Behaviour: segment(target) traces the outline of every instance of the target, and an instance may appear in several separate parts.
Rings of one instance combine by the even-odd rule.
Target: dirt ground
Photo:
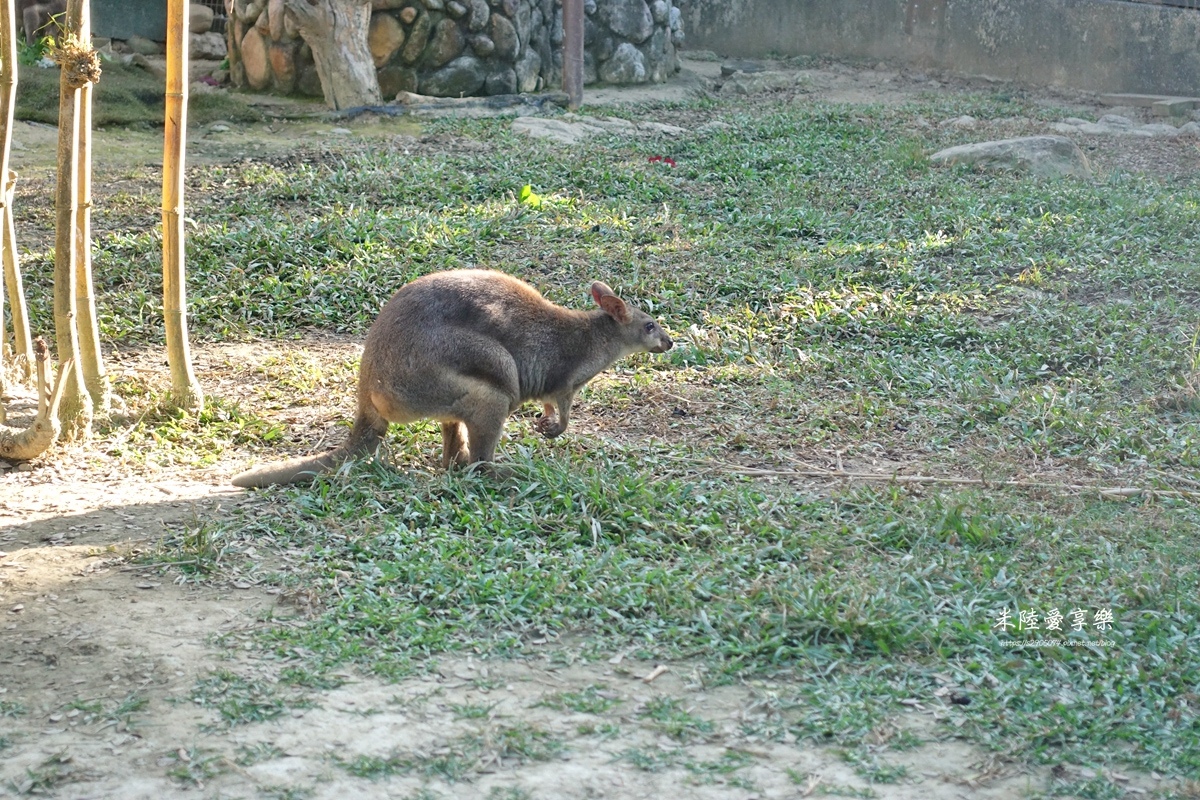
[[[769,721],[785,683],[757,682],[717,687],[692,664],[668,664],[656,680],[643,680],[658,667],[620,654],[588,662],[570,642],[547,642],[545,656],[510,662],[447,658],[396,684],[348,673],[340,688],[312,692],[275,719],[228,728],[214,709],[195,702],[197,684],[221,669],[270,684],[276,667],[239,650],[238,643],[290,598],[236,578],[198,585],[125,557],[200,521],[270,512],[270,501],[229,487],[228,476],[244,466],[248,454],[231,452],[206,468],[154,468],[87,451],[87,445],[57,449],[42,460],[0,473],[0,796],[28,794],[62,798],[265,797],[660,798],[790,798],[829,793],[890,798],[1011,798],[1044,788],[1047,774],[1032,765],[1003,760],[954,739],[938,741],[946,711],[918,705],[899,724],[928,743],[888,757],[890,764],[908,766],[910,777],[900,783],[868,785],[834,750],[746,735],[743,723]],[[193,132],[188,148],[193,163],[229,161],[362,137],[419,133],[419,126],[403,118],[337,121],[313,117]],[[987,82],[938,78],[886,68],[860,69],[834,64],[802,71],[808,98],[851,103],[898,103],[924,92],[998,90]],[[220,381],[234,361],[250,376],[279,355],[302,350],[327,365],[352,361],[359,345],[350,339],[196,347],[197,374]],[[1180,174],[1200,167],[1198,141],[1095,139],[1083,143],[1097,168]],[[588,92],[588,104],[684,97],[719,75],[720,61],[698,60],[668,86]],[[97,164],[151,163],[161,159],[161,133],[105,130],[95,138]],[[336,423],[349,409],[280,406],[275,410],[291,429],[303,430],[291,446],[315,447],[340,433]],[[655,727],[641,711],[664,697],[714,724],[704,734],[680,740]],[[35,172],[52,163],[56,134],[51,127],[18,123],[14,167]],[[124,353],[110,361],[114,373],[135,372],[151,385],[166,384],[159,353]],[[1037,101],[1092,118],[1111,112],[1089,96],[1043,91]],[[981,139],[1044,131],[1044,122],[1002,119],[981,125]],[[609,707],[592,714],[556,705],[556,696],[597,691]],[[360,756],[394,757],[385,773],[363,778],[344,766]],[[1136,792],[1166,787],[1167,778],[1119,775]],[[231,397],[251,389],[233,379],[209,391]],[[517,747],[512,737],[532,729],[546,734]],[[453,774],[451,763],[468,763],[465,773]],[[613,732],[596,747],[595,731]],[[236,543],[253,556],[253,542]]]

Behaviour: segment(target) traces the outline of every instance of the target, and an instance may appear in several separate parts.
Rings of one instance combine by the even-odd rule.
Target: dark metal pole
[[[577,111],[582,103],[584,63],[584,0],[562,0],[563,8],[563,90],[568,96],[568,108],[573,111]]]

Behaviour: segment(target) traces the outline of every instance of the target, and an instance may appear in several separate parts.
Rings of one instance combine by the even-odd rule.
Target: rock
[[[492,15],[490,29],[490,37],[495,46],[495,57],[509,63],[516,58],[520,44],[515,25],[502,15]]]
[[[650,5],[650,11],[653,21],[660,25],[666,25],[669,21],[669,13],[671,6],[664,0],[653,0]]]
[[[425,77],[420,82],[420,93],[425,95],[447,97],[459,97],[476,94],[483,85],[486,77],[485,67],[480,60],[472,56],[461,56],[444,67]]]
[[[203,34],[209,32],[211,29],[214,17],[214,11],[209,7],[192,2],[189,6],[189,32],[192,34]]]
[[[490,17],[490,11],[486,0],[467,0],[470,10],[470,19],[468,24],[468,28],[472,33],[477,33],[483,30],[487,24]]]
[[[1134,122],[1127,117],[1116,114],[1105,114],[1098,120],[1097,124],[1101,125],[1105,125],[1112,128],[1118,128],[1129,129],[1134,127]]]
[[[443,10],[444,5],[442,0],[421,0],[426,8],[431,11],[438,11]]]
[[[266,0],[255,0],[255,2],[251,2],[246,5],[245,13],[240,16],[240,20],[248,27],[255,25],[258,17],[266,7]]]
[[[511,69],[506,69],[489,75],[486,79],[484,86],[484,93],[489,96],[509,94],[515,94],[517,91],[517,79],[515,70]]]
[[[1033,136],[963,145],[942,150],[930,157],[932,162],[945,165],[969,164],[987,168],[1009,169],[1045,177],[1073,176],[1083,178],[1090,177],[1091,170],[1086,158],[1077,146],[1070,140],[1060,136]]]
[[[429,46],[426,51],[426,66],[435,68],[443,66],[461,54],[465,45],[464,37],[461,29],[457,22],[449,18],[444,18],[436,24]]]
[[[371,7],[372,11],[393,10],[400,8],[410,2],[410,0],[371,0]]]
[[[271,25],[270,14],[270,3],[267,3],[262,12],[258,17],[253,27],[261,33],[264,37],[269,38]]]
[[[654,30],[654,20],[645,0],[608,0],[600,9],[600,15],[611,30],[621,38],[636,43],[642,43],[651,36]]]
[[[295,61],[297,46],[292,42],[271,42],[268,46],[268,57],[273,75],[274,90],[281,94],[290,94],[295,91],[298,77]]]
[[[405,36],[403,28],[397,18],[387,12],[372,15],[368,35],[368,47],[371,53],[376,70],[383,67],[393,58],[405,41]]]
[[[646,71],[644,57],[638,49],[628,42],[622,42],[617,48],[612,58],[602,63],[599,68],[598,73],[601,81],[612,84],[633,84],[645,82],[646,78]]]
[[[389,66],[379,70],[377,75],[382,97],[387,98],[392,98],[401,93],[417,92],[418,84],[418,77],[414,70],[407,68],[395,66]]]
[[[955,118],[944,120],[941,124],[942,127],[950,127],[969,130],[976,128],[978,123],[975,118],[969,115],[963,115]]]
[[[267,12],[269,16],[269,35],[272,42],[277,42],[282,41],[284,34],[284,21],[285,13],[284,0],[268,0],[267,8]]]
[[[469,37],[468,42],[476,55],[482,58],[489,56],[495,51],[495,44],[492,39],[485,35],[480,34]]]
[[[417,17],[420,12],[417,8],[413,6],[403,8],[399,15],[401,22],[411,25]]]
[[[126,45],[131,51],[145,56],[152,55],[159,55],[164,52],[163,48],[160,44],[140,35],[133,35],[126,40]]]
[[[244,36],[241,43],[241,62],[245,70],[247,83],[253,90],[262,91],[270,84],[271,74],[266,38],[256,28],[252,28]]]
[[[722,77],[728,77],[740,72],[750,74],[761,73],[767,70],[760,62],[742,59],[736,59],[723,62],[720,68]]]
[[[300,38],[299,29],[299,22],[293,13],[285,13],[283,16],[283,39],[290,41]]]
[[[672,42],[677,45],[682,43],[684,39],[684,34],[682,26],[682,14],[678,7],[672,6],[669,13],[669,22],[668,26],[672,36]]]
[[[1068,117],[1063,120],[1063,123],[1070,126],[1075,126],[1091,124],[1091,121],[1083,118],[1073,117]]]
[[[559,119],[528,116],[515,118],[510,126],[514,133],[524,134],[536,138],[542,138],[565,144],[574,144],[587,138],[604,133],[604,129],[600,127],[581,122],[569,122]]]
[[[652,122],[640,122],[637,127],[639,132],[644,133],[676,137],[686,133],[686,129],[681,127],[662,123]]]
[[[420,57],[427,43],[433,27],[431,17],[427,12],[418,16],[409,33],[407,41],[401,50],[401,58],[405,63],[412,64]]]
[[[468,10],[464,5],[456,0],[451,0],[446,5],[446,11],[449,16],[455,19],[460,19],[465,16]]]
[[[531,34],[532,12],[528,4],[522,3],[518,8],[517,14],[512,16],[513,21],[518,34],[518,41],[528,43],[531,38]]]
[[[733,126],[728,123],[717,120],[713,120],[696,129],[697,133],[706,134],[715,133],[723,131],[731,130]]]
[[[224,35],[210,31],[205,33],[193,34],[189,37],[189,57],[196,60],[211,60],[220,61],[227,56],[227,47]]]
[[[165,79],[165,68],[161,66],[161,62],[152,62],[145,56],[139,53],[133,53],[123,57],[124,63],[136,66],[148,72],[158,79]]]
[[[793,88],[799,83],[803,81],[803,77],[790,73],[769,71],[760,73],[748,74],[740,71],[731,76],[721,85],[720,94],[747,95],[770,91]]]
[[[297,88],[299,92],[307,96],[314,97],[323,97],[323,89],[321,84],[319,75],[314,64],[308,64],[300,70],[297,84]]]
[[[541,60],[537,51],[530,47],[516,64],[515,69],[518,91],[523,92],[533,92],[538,90],[538,83],[540,78]]]
[[[1200,122],[1192,121],[1185,124],[1178,129],[1178,134],[1181,136],[1200,136]]]
[[[1179,129],[1172,125],[1163,123],[1152,123],[1140,126],[1138,129],[1143,135],[1147,133],[1155,137],[1164,138],[1171,138],[1179,136]]]

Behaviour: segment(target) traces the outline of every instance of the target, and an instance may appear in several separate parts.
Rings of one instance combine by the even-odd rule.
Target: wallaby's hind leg
[[[499,390],[492,389],[485,391],[474,391],[465,406],[462,416],[467,430],[470,459],[471,463],[483,461],[488,462],[494,460],[495,450],[501,436],[504,424],[514,404],[514,399]]]
[[[443,450],[442,463],[443,467],[448,469],[452,465],[464,466],[470,463],[470,454],[468,443],[466,426],[459,422],[445,422],[441,424],[443,443]]]

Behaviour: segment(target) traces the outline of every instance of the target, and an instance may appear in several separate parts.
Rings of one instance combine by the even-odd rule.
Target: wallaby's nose
[[[672,349],[673,345],[673,341],[668,337],[667,338],[664,334],[662,343],[660,343],[659,347],[655,349],[655,352],[661,353]]]

